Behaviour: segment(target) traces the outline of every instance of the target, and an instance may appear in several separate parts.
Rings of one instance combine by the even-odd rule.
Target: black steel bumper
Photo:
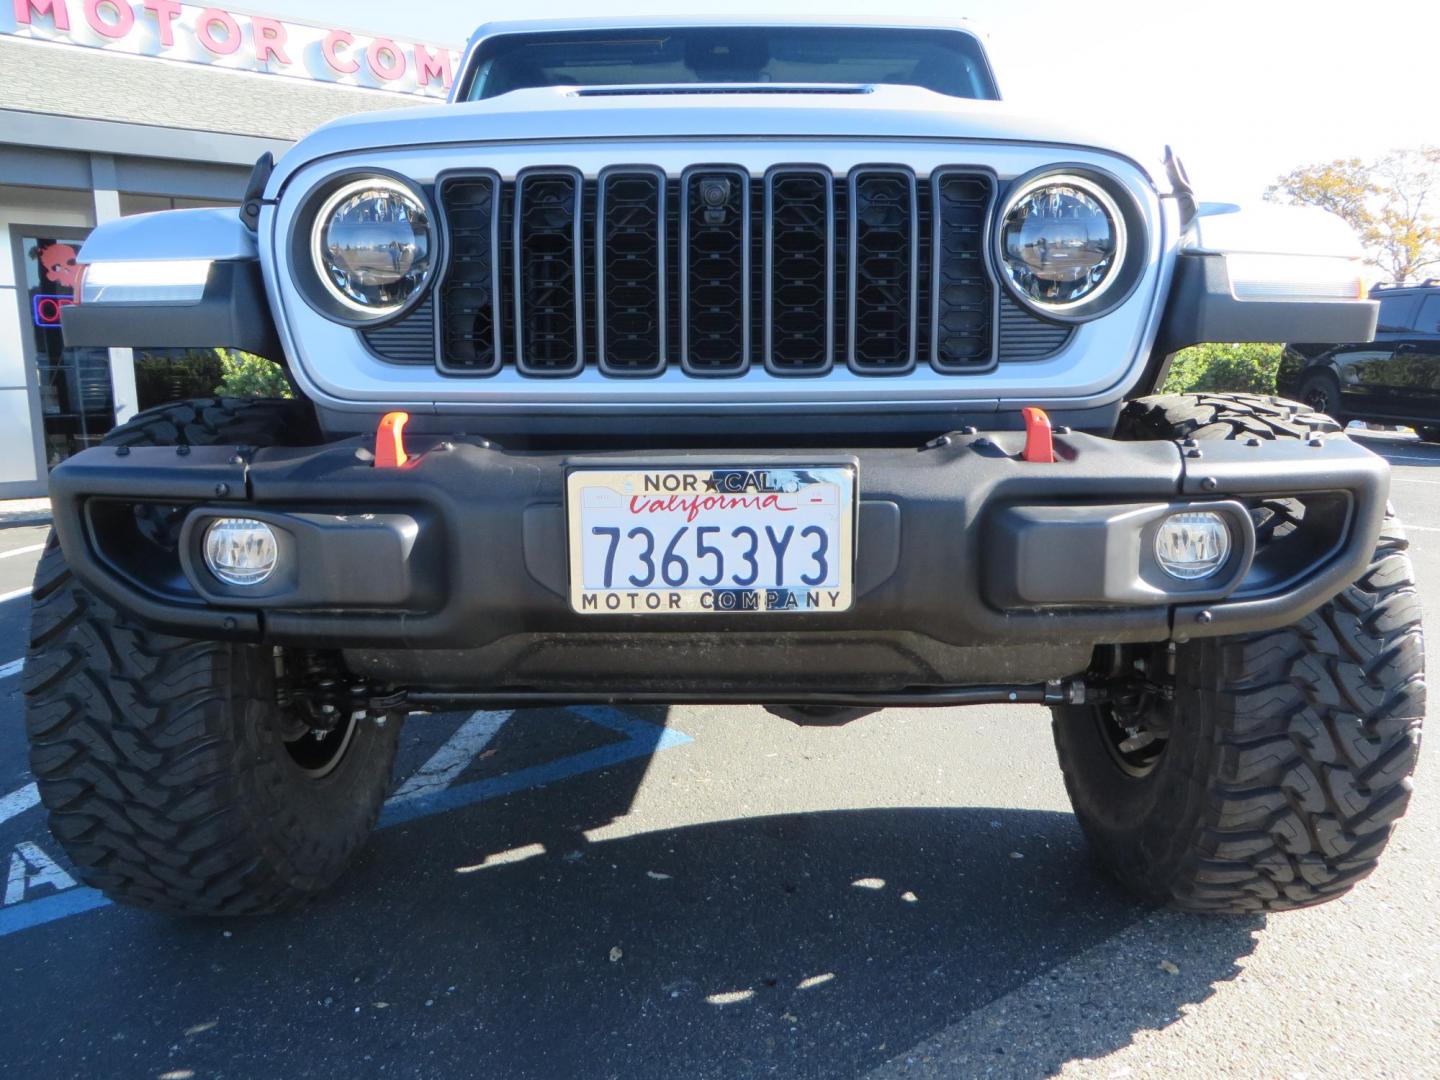
[[[520,453],[474,444],[433,442],[403,469],[381,469],[360,440],[309,449],[150,448],[86,450],[54,470],[51,483],[57,532],[75,574],[94,590],[145,623],[175,633],[344,650],[350,669],[379,681],[415,688],[697,695],[827,688],[871,692],[913,687],[1012,683],[1063,677],[1086,669],[1094,646],[1230,634],[1287,625],[1323,603],[1364,571],[1379,533],[1389,487],[1385,462],[1344,438],[1260,443],[1125,443],[1079,434],[1057,436],[1055,464],[1020,461],[1022,434],[950,435],[923,448],[809,452]],[[842,614],[577,615],[568,604],[564,480],[568,468],[636,466],[854,466],[858,483],[854,605]],[[1174,507],[1197,504],[1215,507],[1230,521],[1235,553],[1216,580],[1188,586],[1158,577],[1145,556],[1156,522]],[[240,514],[273,522],[283,541],[281,572],[253,592],[224,586],[203,568],[199,543],[206,519]],[[1259,500],[1266,496],[1297,496],[1306,508],[1299,527],[1255,539]]]

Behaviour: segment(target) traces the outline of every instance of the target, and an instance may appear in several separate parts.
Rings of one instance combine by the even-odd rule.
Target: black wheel
[[[1391,516],[1364,575],[1331,601],[1293,626],[1269,632],[1180,644],[1171,657],[1163,646],[1132,656],[1157,673],[1173,668],[1170,693],[1147,693],[1116,704],[1056,708],[1053,730],[1072,805],[1092,846],[1121,882],[1146,901],[1199,911],[1243,912],[1303,907],[1337,897],[1370,873],[1408,803],[1425,705],[1424,660],[1419,605],[1403,530]],[[1170,395],[1132,401],[1121,416],[1118,438],[1288,438],[1337,429],[1332,421],[1296,404],[1251,395]],[[1288,528],[1291,508],[1275,505],[1256,522],[1261,530]]]
[[[1340,388],[1338,380],[1332,372],[1321,369],[1311,369],[1302,376],[1297,387],[1297,395],[1302,403],[1314,411],[1336,419],[1342,427],[1345,422],[1340,419]]]
[[[271,647],[177,638],[144,629],[79,584],[53,537],[37,571],[24,684],[31,763],[53,832],[83,881],[121,902],[181,914],[249,914],[276,910],[330,885],[364,844],[388,792],[400,724],[352,716],[322,727],[276,692],[289,658]],[[314,416],[303,402],[229,399],[182,403],[142,413],[105,440],[120,445],[226,444],[287,445],[315,432]]]

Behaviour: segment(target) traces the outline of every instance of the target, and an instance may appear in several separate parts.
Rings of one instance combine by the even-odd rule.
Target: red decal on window
[[[38,250],[38,258],[47,280],[71,289],[75,288],[79,278],[79,268],[77,264],[78,252],[72,245],[61,243],[53,243]]]

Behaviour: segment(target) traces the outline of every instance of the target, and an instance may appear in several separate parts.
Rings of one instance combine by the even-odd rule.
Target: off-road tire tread
[[[365,743],[371,761],[354,811],[327,835],[300,818],[282,783],[279,764],[257,743],[265,709],[248,708],[264,673],[255,671],[257,649],[227,643],[186,639],[146,630],[75,580],[53,534],[36,572],[28,656],[23,681],[32,766],[53,834],[68,854],[81,881],[124,903],[177,914],[252,915],[281,909],[325,887],[338,876],[373,826],[388,789],[398,725]],[[277,445],[315,427],[302,402],[208,398],[144,411],[105,440],[120,445]]]
[[[1265,439],[1309,437],[1313,434],[1328,435],[1343,431],[1341,426],[1331,418],[1301,403],[1268,395],[1200,393],[1159,395],[1132,400],[1123,409],[1117,425],[1116,437],[1123,440],[1236,440],[1254,437]]]
[[[1202,808],[1189,834],[1174,840],[1186,847],[1177,869],[1166,881],[1129,881],[1150,899],[1193,911],[1243,913],[1307,907],[1334,898],[1371,873],[1409,801],[1426,699],[1421,612],[1404,530],[1389,512],[1373,557],[1363,575],[1326,605],[1286,629],[1184,644],[1195,662],[1180,664],[1181,694],[1193,694],[1201,713],[1211,718],[1213,754],[1188,772],[1189,802]],[[1340,430],[1330,419],[1292,401],[1255,395],[1190,394],[1149,397],[1128,403],[1116,433],[1123,438],[1198,439],[1295,438]],[[1066,781],[1074,796],[1073,776],[1059,736]],[[1129,861],[1101,850],[1113,868]]]
[[[129,421],[109,432],[103,441],[103,445],[124,446],[231,445],[249,447],[273,445],[306,446],[321,441],[314,409],[307,401],[294,399],[212,397],[170,403],[142,411]]]

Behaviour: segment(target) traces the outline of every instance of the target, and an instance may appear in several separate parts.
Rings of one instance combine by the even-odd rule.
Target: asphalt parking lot
[[[1025,707],[883,712],[839,729],[798,729],[755,708],[587,709],[417,716],[406,726],[396,792],[369,853],[333,894],[290,916],[232,922],[174,921],[116,907],[74,882],[45,828],[26,767],[18,678],[28,617],[27,587],[46,528],[13,522],[0,528],[0,854],[9,858],[0,926],[0,1024],[5,1075],[36,1077],[482,1076],[555,1078],[850,1077],[1440,1077],[1440,801],[1423,758],[1413,805],[1379,871],[1340,903],[1271,918],[1199,918],[1138,908],[1091,866],[1061,786],[1044,709]],[[1440,613],[1440,446],[1376,437],[1366,442],[1395,463],[1394,501],[1407,523],[1427,609]]]

